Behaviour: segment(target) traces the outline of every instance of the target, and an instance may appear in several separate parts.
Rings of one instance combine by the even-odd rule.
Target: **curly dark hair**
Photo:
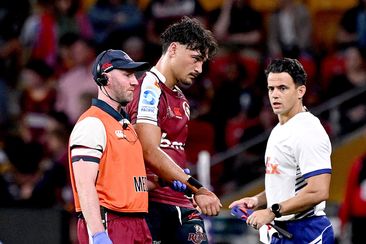
[[[280,73],[285,72],[289,74],[292,78],[297,86],[304,85],[306,85],[307,79],[307,75],[301,63],[296,59],[287,58],[283,58],[281,59],[276,59],[272,60],[265,71],[266,76],[268,77],[268,74],[272,72],[273,73]]]
[[[197,50],[203,55],[207,54],[209,60],[217,51],[218,47],[217,43],[211,31],[205,29],[201,23],[197,19],[184,16],[180,21],[169,26],[160,36],[162,44],[162,50],[164,54],[172,42],[177,42],[183,45],[186,45],[188,49],[193,50]]]

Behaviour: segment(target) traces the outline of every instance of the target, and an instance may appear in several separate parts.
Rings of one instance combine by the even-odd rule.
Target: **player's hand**
[[[93,244],[113,244],[111,240],[108,236],[106,232],[104,231],[100,232],[98,232],[92,236],[93,242]]]
[[[237,205],[241,206],[247,209],[253,209],[257,207],[258,205],[258,198],[256,197],[246,197],[239,200],[232,202],[229,206],[229,208],[232,208]]]
[[[274,219],[274,215],[270,210],[269,208],[265,208],[267,209],[258,210],[249,215],[247,219],[247,224],[251,226],[256,229],[258,229],[260,228],[264,225],[271,223]]]
[[[222,206],[222,205],[219,199],[215,194],[204,187],[202,187],[198,189],[198,190],[194,195],[194,199],[203,214],[210,216],[214,216],[218,215]]]

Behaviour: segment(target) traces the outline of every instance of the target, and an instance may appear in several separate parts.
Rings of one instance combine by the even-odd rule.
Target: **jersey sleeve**
[[[100,119],[93,117],[87,117],[76,124],[71,134],[69,143],[71,155],[71,159],[73,163],[81,160],[99,163],[101,157],[104,150],[106,146],[106,131],[104,126]]]
[[[141,85],[141,89],[138,103],[137,114],[137,118],[136,123],[147,123],[155,125],[159,125],[158,124],[159,102],[161,94],[161,89],[155,77],[152,74],[148,73],[147,74],[143,81]]]
[[[309,130],[303,133],[299,137],[295,151],[295,155],[296,159],[299,163],[300,170],[304,178],[308,178],[313,176],[322,174],[327,173],[331,173],[331,161],[330,157],[331,153],[331,144],[328,136],[322,127],[321,129]]]

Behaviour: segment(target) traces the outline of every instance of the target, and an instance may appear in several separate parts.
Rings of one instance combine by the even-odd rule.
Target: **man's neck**
[[[162,56],[159,60],[155,66],[158,71],[166,78],[165,85],[171,89],[173,89],[176,84],[177,83],[175,78],[170,67],[170,64],[165,56]]]
[[[302,105],[294,107],[294,110],[284,115],[285,114],[279,114],[278,117],[279,122],[282,126],[284,124],[292,118],[298,114],[302,112],[306,112],[307,111],[306,107],[301,104]]]

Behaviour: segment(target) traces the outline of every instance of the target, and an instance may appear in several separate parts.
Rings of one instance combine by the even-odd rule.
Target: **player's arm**
[[[161,130],[158,126],[145,123],[135,123],[135,129],[139,137],[143,150],[144,159],[148,167],[160,177],[169,182],[176,180],[186,183],[190,175],[185,174],[182,168],[177,165],[170,156],[165,153],[160,147],[161,134]]]
[[[181,167],[176,164],[173,159],[160,148],[161,135],[161,131],[160,127],[146,123],[135,123],[135,128],[141,142],[143,150],[144,158],[147,165],[151,170],[166,181],[172,183],[175,179],[187,185],[193,193],[199,192],[198,191],[201,186],[191,184],[189,179],[191,176],[186,174]]]
[[[160,127],[146,123],[135,123],[135,129],[138,135],[142,145],[145,162],[151,170],[166,181],[171,182],[177,180],[187,185],[187,186],[195,195],[196,202],[204,214],[211,215],[217,215],[221,207],[221,203],[215,194],[208,190],[192,177],[184,172],[183,169],[176,164],[173,159],[160,148],[161,135],[161,131]]]
[[[80,160],[73,163],[73,168],[76,188],[78,193],[80,203],[83,215],[92,234],[93,235],[98,232],[104,231],[104,228],[101,217],[99,201],[95,185],[97,175],[99,166],[97,163]]]
[[[321,174],[314,176],[307,179],[307,186],[300,190],[297,195],[282,202],[279,202],[280,208],[279,212],[283,217],[283,215],[296,214],[311,208],[323,201],[327,200],[329,195],[330,180],[331,176],[330,174]],[[248,224],[253,225],[253,224],[258,228],[264,225],[269,223],[274,220],[276,216],[268,207],[266,209],[255,211],[252,215],[248,217],[247,222]]]
[[[280,202],[281,207],[281,211],[280,211],[282,215],[286,215],[301,212],[311,208],[323,201],[327,200],[329,196],[330,183],[331,179],[331,174],[325,173],[327,174],[322,174],[311,177],[306,180],[308,184],[304,188],[299,191],[297,195],[281,203]]]
[[[294,155],[299,164],[301,172],[304,172],[304,179],[307,184],[293,197],[281,203],[281,214],[284,215],[302,212],[313,207],[323,201],[327,200],[329,196],[330,183],[331,179],[331,159],[330,161],[331,146],[329,138],[323,128],[317,127],[316,126],[312,129],[303,131],[299,134],[297,143],[295,143]],[[314,138],[319,138],[316,140],[312,139]]]

